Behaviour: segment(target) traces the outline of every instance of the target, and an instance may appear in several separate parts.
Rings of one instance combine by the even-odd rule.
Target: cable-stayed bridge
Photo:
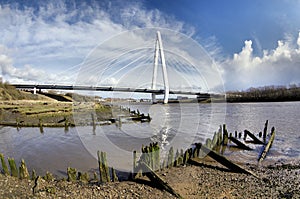
[[[33,89],[34,93],[38,90],[46,89],[57,90],[64,90],[97,91],[120,92],[127,92],[148,93],[152,95],[152,102],[156,104],[156,95],[164,95],[163,103],[168,103],[169,97],[170,94],[183,95],[192,95],[197,96],[198,99],[207,99],[213,97],[218,97],[222,95],[211,93],[206,93],[191,91],[176,90],[170,89],[168,73],[167,67],[167,63],[172,66],[172,65],[178,68],[178,63],[183,63],[180,61],[176,62],[171,58],[169,62],[166,62],[166,60],[160,32],[157,30],[156,35],[154,55],[154,61],[152,61],[153,67],[151,88],[140,88],[141,86],[135,88],[128,86],[121,85],[115,86],[89,86],[78,84],[80,85],[71,85],[60,83],[56,84],[13,84],[16,88],[21,89]],[[139,61],[143,57],[147,56],[148,57],[146,61],[150,64],[149,55],[151,54],[144,54],[141,56],[136,56],[139,58],[136,58],[128,64],[124,66],[121,65],[116,71],[112,71],[108,74],[111,76],[116,73],[121,71],[128,65]],[[97,69],[97,64],[93,62],[89,64],[92,66],[92,67],[87,76],[93,74],[93,70]],[[157,89],[158,81],[159,76],[163,81],[161,84],[163,85],[163,89]],[[158,75],[158,69],[161,65],[162,73]],[[180,69],[182,73],[186,73],[190,71]],[[105,56],[104,60],[109,56]],[[102,85],[107,85],[106,83]],[[173,73],[172,72],[171,79]],[[182,57],[179,58],[182,59]]]

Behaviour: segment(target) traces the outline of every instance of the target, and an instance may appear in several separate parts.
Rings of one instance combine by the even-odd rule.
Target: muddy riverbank
[[[158,173],[184,198],[198,199],[199,198],[300,198],[300,180],[299,176],[300,168],[300,163],[293,165],[275,165],[271,167],[258,167],[255,165],[246,165],[250,170],[261,176],[261,180],[246,174],[233,173],[225,169],[218,166],[182,166],[169,169],[164,169]],[[8,176],[0,175],[0,197],[3,198],[92,198],[176,198],[168,192],[157,189],[146,177],[142,178],[136,182],[131,181],[115,182],[100,184],[93,183],[87,184],[67,182],[63,180],[53,181],[48,182],[44,180],[40,180],[38,191],[33,196],[32,189],[36,183],[30,180],[21,180]]]

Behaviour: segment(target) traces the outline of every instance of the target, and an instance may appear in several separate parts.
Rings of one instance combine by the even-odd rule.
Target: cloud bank
[[[227,59],[222,65],[224,76],[226,90],[242,90],[251,87],[256,87],[268,85],[277,85],[300,84],[300,31],[296,39],[289,36],[284,40],[279,40],[275,49],[271,50],[264,50],[262,56],[253,56],[252,40],[246,40],[242,49],[239,53],[235,53],[232,57]]]

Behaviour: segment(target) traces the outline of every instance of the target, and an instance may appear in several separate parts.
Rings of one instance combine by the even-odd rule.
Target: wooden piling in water
[[[8,162],[10,167],[11,175],[11,176],[16,177],[18,177],[18,171],[14,158],[8,158]]]
[[[20,179],[28,179],[30,178],[28,170],[25,163],[24,158],[23,160],[22,158],[21,163],[19,167],[19,171]]]
[[[227,146],[228,142],[228,132],[226,128],[226,124],[223,124],[223,145],[226,146]]]
[[[275,138],[275,129],[276,128],[272,127],[271,132],[271,136],[267,144],[261,154],[258,160],[258,163],[260,163],[266,156],[271,147],[273,142]]]
[[[1,153],[0,152],[0,156],[2,167],[3,172],[5,175],[9,175],[9,171],[7,165],[3,154]]]
[[[268,120],[266,120],[263,132],[263,139],[264,143],[266,143],[266,139],[268,124]]]

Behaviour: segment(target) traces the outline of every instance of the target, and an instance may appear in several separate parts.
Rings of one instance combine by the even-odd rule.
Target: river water
[[[273,125],[276,129],[276,137],[270,152],[265,160],[265,164],[273,164],[277,162],[290,163],[299,162],[300,158],[300,111],[300,102],[282,102],[278,103],[231,103],[193,104],[186,103],[162,105],[158,105],[127,103],[121,106],[137,109],[142,113],[149,114],[153,118],[150,123],[124,122],[120,125],[97,126],[95,130],[90,126],[84,126],[71,128],[67,131],[62,128],[45,128],[42,134],[39,128],[22,128],[18,130],[12,127],[0,127],[0,152],[7,157],[14,157],[18,163],[23,157],[30,169],[34,168],[40,175],[48,171],[58,176],[65,176],[67,166],[74,167],[81,171],[97,171],[97,150],[107,152],[108,164],[121,171],[132,171],[132,151],[136,149],[139,153],[142,144],[146,145],[152,142],[160,142],[163,157],[172,145],[175,149],[185,149],[195,142],[203,142],[208,138],[212,138],[214,132],[218,130],[220,124],[226,123],[228,131],[234,133],[234,131],[242,132],[246,129],[256,134],[263,130],[265,121],[269,120],[268,133]],[[227,149],[224,153],[229,157],[243,163],[256,163],[261,146],[252,146],[256,149],[252,151],[239,151]]]

